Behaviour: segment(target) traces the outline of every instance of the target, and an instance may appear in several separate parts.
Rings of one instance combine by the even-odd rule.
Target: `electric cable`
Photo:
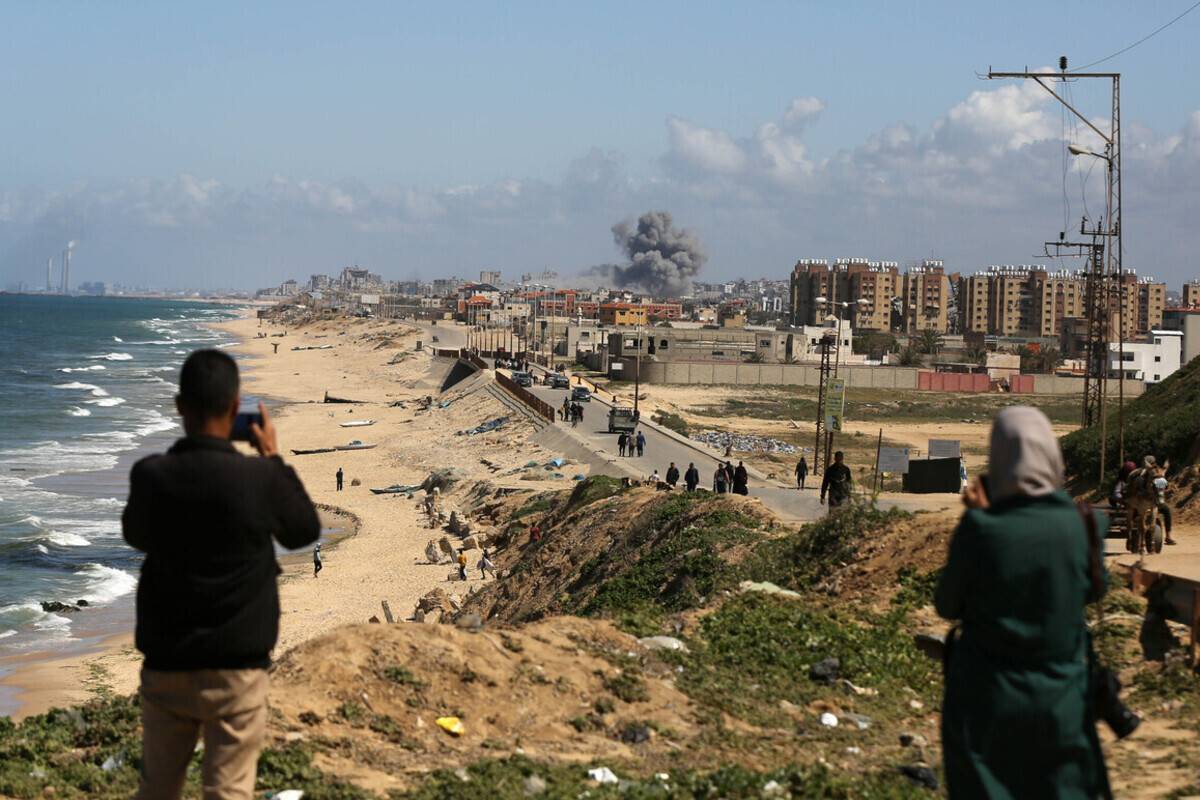
[[[1145,36],[1129,45],[1105,57],[1069,71],[1068,74],[1075,72],[1080,72],[1110,60],[1138,46],[1174,24],[1200,6],[1200,0],[1199,0],[1177,16]]]

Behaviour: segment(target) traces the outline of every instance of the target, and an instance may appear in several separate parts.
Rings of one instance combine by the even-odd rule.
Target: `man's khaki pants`
[[[268,676],[264,669],[229,670],[157,671],[144,668],[141,673],[141,692],[144,748],[142,782],[137,796],[138,800],[175,800],[179,797],[198,737],[203,732],[204,752],[202,770],[203,799],[208,800],[249,800],[253,797],[258,756],[265,736],[267,713]]]

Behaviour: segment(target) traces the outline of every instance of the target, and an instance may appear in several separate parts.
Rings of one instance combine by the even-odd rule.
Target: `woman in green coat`
[[[1084,611],[1086,604],[1097,599],[1092,587],[1088,533],[1077,508],[1063,489],[1064,471],[1060,449],[1044,414],[1030,407],[1010,407],[998,413],[991,432],[987,494],[975,484],[963,496],[968,507],[951,541],[948,560],[936,590],[935,603],[940,616],[961,622],[961,637],[954,643],[947,668],[942,721],[943,766],[951,798],[1103,798],[1111,796],[1089,695],[1088,639]],[[1097,532],[1102,539],[1107,522],[1098,518]]]

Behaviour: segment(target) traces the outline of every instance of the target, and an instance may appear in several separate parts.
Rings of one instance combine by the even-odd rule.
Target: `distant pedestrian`
[[[487,549],[482,549],[482,554],[478,563],[478,567],[482,579],[486,580],[488,571],[491,571],[494,580],[496,577],[496,571],[494,563],[490,559]]]
[[[684,475],[684,478],[687,491],[694,492],[700,480],[700,475],[694,463],[690,462],[687,470]]]
[[[561,411],[561,418],[563,421],[567,421],[569,417],[570,411],[570,404],[568,398],[564,398],[564,399]]]
[[[808,472],[809,471],[807,462],[804,456],[801,457],[795,469],[795,473],[797,481],[797,485],[800,490],[805,489],[805,483]]]
[[[343,470],[340,466],[336,473],[336,491],[343,491],[343,483],[344,475]]]
[[[535,522],[530,530],[530,538],[532,543],[539,543],[542,539],[542,531],[540,525]]]
[[[734,472],[733,492],[742,495],[748,495],[748,472],[743,463],[740,461]]]
[[[727,459],[731,458],[732,452],[732,443],[727,443],[724,453],[724,457]]]
[[[649,484],[657,485],[661,479],[657,469],[654,469],[648,480]]]
[[[732,489],[734,483],[735,473],[734,467],[730,461],[726,461],[723,467],[725,475],[725,480],[728,487]]]
[[[625,456],[628,443],[628,437],[626,433],[620,433],[618,440],[619,455],[623,457]]]
[[[721,494],[726,493],[728,484],[725,471],[723,465],[718,464],[714,476],[714,492]]]
[[[844,462],[844,454],[841,450],[834,453],[834,463],[826,469],[821,488],[819,502],[824,503],[828,495],[828,504],[831,511],[843,505],[850,499],[852,479],[852,474],[848,466]]]
[[[459,570],[459,577],[461,581],[467,581],[467,560],[464,548],[459,548],[457,561]]]
[[[671,462],[666,472],[665,478],[667,484],[674,488],[678,482],[680,475],[679,471],[674,462]]]
[[[321,545],[319,542],[315,547],[313,552],[314,574],[315,579],[319,573],[323,568],[323,562],[321,552]]]
[[[642,457],[644,454],[644,450],[646,442],[644,434],[641,430],[638,430],[636,437],[636,448],[638,457]]]

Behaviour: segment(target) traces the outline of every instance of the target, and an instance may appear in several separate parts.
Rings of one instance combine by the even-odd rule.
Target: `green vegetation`
[[[877,697],[859,701],[866,706],[872,700],[875,713],[895,713],[904,709],[900,701],[908,691],[931,703],[940,689],[940,665],[918,652],[904,626],[906,613],[901,608],[874,618],[822,609],[807,600],[749,593],[734,597],[702,621],[699,636],[691,642],[692,654],[686,658],[679,686],[699,703],[760,723],[778,722],[780,699],[803,706],[836,690],[843,699],[846,693],[808,679],[810,666],[830,656],[839,660],[841,677],[880,692]]]
[[[917,345],[922,353],[931,355],[935,355],[943,349],[944,345],[944,336],[938,331],[932,328],[928,328],[921,331],[917,341]]]
[[[395,683],[416,688],[424,688],[427,684],[415,676],[408,668],[400,666],[387,666],[382,671],[382,676],[386,679]]]
[[[519,508],[512,514],[511,519],[516,520],[528,516],[545,512],[549,510],[553,505],[554,498],[556,493],[552,492],[544,492],[536,495]]]
[[[565,510],[571,511],[618,494],[622,491],[622,485],[620,479],[604,475],[595,475],[587,478],[576,485],[572,491],[566,503]]]
[[[671,412],[660,412],[655,413],[652,417],[652,421],[662,426],[682,435],[687,436],[689,432],[689,428],[682,416]]]
[[[853,354],[867,355],[873,358],[881,358],[884,354],[896,352],[898,348],[898,343],[894,334],[878,332],[872,332],[854,336],[852,344]]]
[[[605,677],[603,682],[605,689],[611,693],[620,700],[627,703],[643,702],[649,699],[649,694],[640,673],[636,668],[631,667],[625,669],[613,676]]]
[[[1124,412],[1125,424],[1125,452],[1130,459],[1139,462],[1144,455],[1155,454],[1160,464],[1169,459],[1176,467],[1191,463],[1196,459],[1196,421],[1200,416],[1200,360],[1194,360],[1162,382],[1148,387],[1143,395],[1126,404]],[[1068,474],[1074,476],[1084,485],[1095,485],[1098,468],[1100,425],[1072,432],[1061,441]],[[1118,466],[1115,462],[1119,433],[1113,416],[1108,427],[1108,453],[1112,471],[1105,481],[1107,487]],[[1115,416],[1115,404],[1109,404],[1109,413]]]
[[[620,785],[598,785],[588,779],[583,766],[550,766],[515,756],[507,759],[477,762],[463,770],[441,770],[432,774],[419,789],[393,796],[398,800],[523,800],[528,797],[567,798],[587,797],[602,800],[625,798],[631,800],[696,800],[703,798],[723,798],[727,800],[756,800],[765,797],[819,798],[826,800],[899,800],[932,796],[893,772],[862,775],[839,774],[824,766],[803,767],[793,766],[769,772],[758,772],[737,766],[725,767],[712,772],[671,771],[665,780],[627,775],[617,767],[613,770],[623,779]],[[539,794],[530,791],[531,781],[545,789]]]

